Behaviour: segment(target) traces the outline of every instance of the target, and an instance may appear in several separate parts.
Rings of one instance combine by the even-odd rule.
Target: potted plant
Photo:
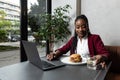
[[[62,7],[61,6],[56,8],[55,10],[54,8],[53,14],[47,14],[49,13],[41,14],[40,13],[40,18],[42,22],[41,23],[39,29],[37,33],[41,40],[46,40],[48,49],[50,45],[50,49],[48,50],[53,51],[53,43],[56,42],[60,41],[66,38],[67,38],[67,36],[71,34],[70,30],[69,29],[69,23],[71,18],[68,16],[66,15],[69,13],[69,9],[71,9],[71,6],[70,5],[66,5]]]

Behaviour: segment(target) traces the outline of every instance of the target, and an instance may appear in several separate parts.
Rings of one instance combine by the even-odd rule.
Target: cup
[[[96,63],[96,59],[92,58],[88,58],[90,59],[87,59],[87,68],[91,69],[96,70],[97,66]]]

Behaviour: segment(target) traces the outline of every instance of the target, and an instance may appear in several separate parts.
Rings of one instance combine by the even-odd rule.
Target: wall
[[[120,17],[120,0],[81,0],[81,6],[82,8],[81,13],[86,15],[88,17],[89,21],[90,29],[92,33],[95,33],[100,34],[101,37],[104,43],[104,44],[111,45],[120,45],[120,20],[119,21]]]

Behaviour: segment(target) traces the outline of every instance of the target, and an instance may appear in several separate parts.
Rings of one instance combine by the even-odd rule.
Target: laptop
[[[60,67],[65,66],[65,64],[58,60],[56,61],[48,61],[46,58],[42,59],[39,54],[35,43],[34,42],[30,42],[22,40],[22,43],[25,51],[28,59],[30,63],[31,63],[36,66],[45,71],[46,70],[48,70]]]

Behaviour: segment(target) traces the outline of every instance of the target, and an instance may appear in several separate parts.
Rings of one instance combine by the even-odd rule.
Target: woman
[[[79,54],[83,57],[87,57],[85,56],[90,55],[92,57],[96,58],[97,62],[97,64],[99,64],[104,68],[106,64],[105,62],[107,59],[109,54],[108,51],[107,52],[102,41],[99,35],[95,34],[91,34],[89,28],[88,20],[86,16],[85,15],[82,15],[78,16],[75,20],[75,35],[62,47],[58,49],[53,53],[48,54],[47,57],[48,60],[53,60],[61,56],[61,55],[67,53],[70,49],[70,54],[74,54],[75,53]]]

